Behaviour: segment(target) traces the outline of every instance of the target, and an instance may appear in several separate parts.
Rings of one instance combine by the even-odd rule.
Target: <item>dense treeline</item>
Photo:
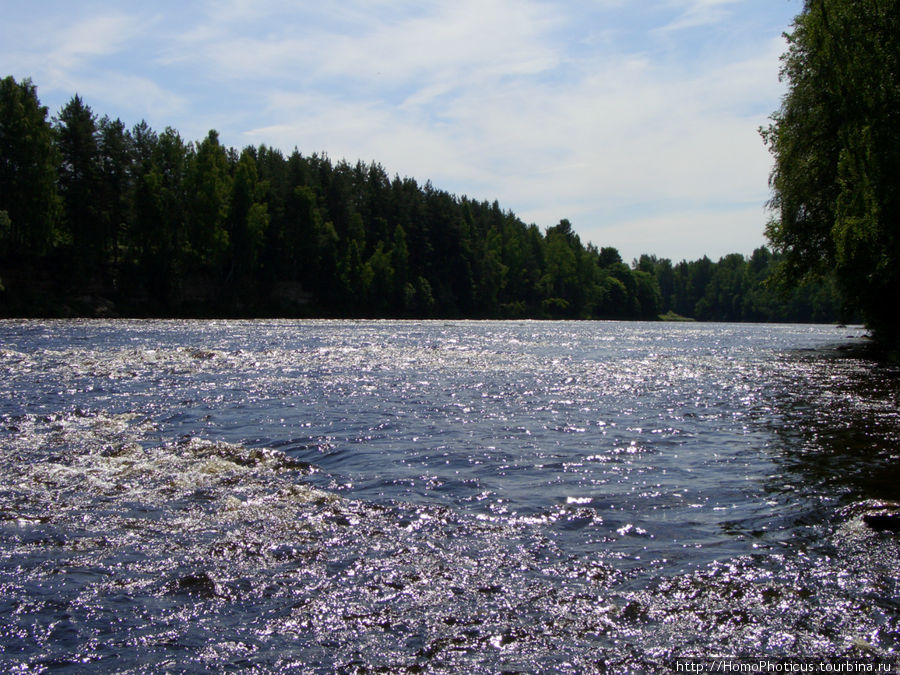
[[[796,17],[783,60],[782,77],[789,89],[763,135],[776,161],[770,182],[773,192],[771,204],[777,215],[766,230],[770,241],[784,256],[786,272],[795,279],[826,273],[835,277],[844,296],[857,308],[879,342],[900,349],[900,314],[892,298],[900,297],[900,72],[900,0],[805,0],[803,11]]]
[[[0,81],[0,309],[4,315],[91,314],[194,316],[276,316],[632,318],[654,319],[666,312],[704,320],[767,321],[832,321],[840,318],[837,298],[829,282],[815,282],[782,294],[770,283],[778,258],[762,247],[748,259],[741,255],[677,263],[645,255],[628,266],[614,248],[584,244],[566,219],[543,231],[493,203],[458,197],[408,178],[390,177],[379,164],[336,162],[323,155],[284,154],[267,146],[237,150],[223,146],[214,130],[200,142],[187,142],[171,127],[157,133],[143,122],[129,129],[119,120],[100,118],[76,95],[51,121],[31,82]]]

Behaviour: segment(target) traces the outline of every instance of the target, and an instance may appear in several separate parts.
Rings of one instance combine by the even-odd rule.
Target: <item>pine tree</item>
[[[42,255],[53,246],[56,228],[61,211],[61,204],[57,190],[57,169],[60,159],[48,118],[47,108],[40,105],[36,88],[29,78],[18,84],[12,76],[0,80],[0,211],[6,212],[6,226],[0,229],[0,256]]]

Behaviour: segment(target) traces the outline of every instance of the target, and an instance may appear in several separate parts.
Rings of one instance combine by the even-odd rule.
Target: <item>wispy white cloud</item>
[[[139,39],[146,26],[138,17],[118,12],[117,13],[77,18],[71,22],[57,22],[53,25],[46,24],[33,48],[33,53],[40,57],[49,76],[54,78],[54,83],[70,82],[87,67],[102,64],[106,59],[122,52],[135,40]]]
[[[18,27],[28,44],[19,45],[14,58],[39,86],[41,92],[60,92],[65,100],[78,93],[102,115],[104,111],[98,105],[108,105],[140,115],[175,115],[184,110],[186,98],[167,89],[158,81],[134,68],[131,52],[134,45],[143,43],[157,25],[153,18],[116,9],[105,13],[84,16],[77,10],[73,14],[46,12],[25,18]]]
[[[718,23],[729,15],[726,7],[745,0],[671,0],[670,4],[681,11],[674,20],[660,28],[661,31],[675,31]]]
[[[194,27],[182,34],[180,48],[173,50],[172,60],[204,60],[207,68],[219,77],[255,79],[278,79],[287,84],[304,83],[322,87],[330,83],[350,83],[366,91],[438,81],[470,82],[475,78],[542,72],[556,63],[555,57],[538,40],[542,25],[556,20],[539,4],[504,0],[463,0],[433,4],[409,15],[352,12],[345,5],[339,22],[321,20],[312,26],[294,16],[293,21],[247,35],[241,21],[276,22],[281,18],[270,1],[255,9],[246,3],[233,1],[224,15],[236,17],[237,23],[223,21],[217,6],[215,21],[198,29]]]
[[[189,98],[183,94],[177,94],[160,86],[155,80],[146,77],[110,71],[95,78],[79,78],[78,92],[90,105],[90,101],[103,101],[115,109],[130,113],[129,120],[133,122],[144,117],[155,119],[174,119],[189,109]],[[102,115],[107,112],[102,108],[94,106],[95,112]]]
[[[126,44],[142,31],[135,17],[121,14],[85,18],[67,26],[55,36],[58,41],[55,48],[51,53],[55,59],[80,59],[108,55],[121,51]]]
[[[643,53],[603,52],[573,59],[553,40],[554,22],[544,22],[540,12],[521,32],[529,37],[524,42],[474,48],[465,54],[423,58],[425,62],[409,64],[409,57],[397,57],[393,78],[411,87],[399,106],[389,98],[369,97],[364,103],[346,99],[344,93],[319,89],[317,94],[276,92],[267,99],[267,113],[281,122],[247,132],[248,141],[329,151],[335,156],[380,160],[391,170],[433,180],[438,185],[479,198],[503,197],[523,218],[547,225],[569,216],[588,239],[603,242],[617,236],[624,250],[648,241],[647,232],[659,232],[653,251],[676,256],[661,249],[663,223],[704,220],[695,216],[711,202],[740,204],[742,211],[734,227],[750,228],[747,238],[761,243],[762,209],[746,209],[746,202],[764,203],[769,160],[756,131],[778,98],[777,63],[783,45],[775,38],[749,56],[691,70],[679,63],[655,62]],[[399,54],[415,53],[420,43],[456,45],[456,37],[468,34],[464,22],[429,30],[418,17],[416,37],[404,44],[411,25],[378,28],[322,70],[335,78],[354,73],[361,54],[397,47]],[[710,221],[735,220],[734,209],[719,209]],[[718,237],[703,236],[699,241],[713,253]],[[699,247],[681,235],[670,244]],[[537,68],[524,67],[536,53],[540,56]],[[509,61],[492,60],[493,48]],[[388,70],[384,60],[369,67]],[[671,216],[653,215],[664,208]]]

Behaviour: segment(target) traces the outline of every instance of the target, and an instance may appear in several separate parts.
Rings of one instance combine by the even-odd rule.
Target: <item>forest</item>
[[[762,246],[751,254],[677,262],[645,254],[627,265],[616,249],[583,242],[567,219],[544,229],[525,222],[498,204],[454,195],[412,178],[391,177],[379,163],[333,161],[325,154],[284,153],[272,147],[225,148],[215,130],[199,141],[185,141],[173,127],[156,132],[143,121],[129,128],[120,120],[100,117],[76,94],[53,118],[40,102],[34,82],[7,77],[0,82],[0,316],[481,318],[628,319],[688,318],[697,320],[830,322],[848,320],[835,284],[828,276],[790,284],[780,283],[781,256]]]
[[[900,313],[889,299],[900,297],[900,136],[900,0],[807,0],[786,37],[788,48],[782,59],[781,78],[788,90],[763,135],[775,162],[771,178],[773,219],[767,226],[767,238],[784,259],[781,268],[786,279],[800,280],[814,276],[834,278],[846,302],[860,314],[876,342],[894,352],[894,360],[900,360]]]

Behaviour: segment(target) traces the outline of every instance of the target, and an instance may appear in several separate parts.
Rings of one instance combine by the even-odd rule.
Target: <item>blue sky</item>
[[[0,76],[31,77],[52,116],[77,92],[97,114],[120,118],[130,127],[144,118],[157,131],[171,125],[188,141],[200,140],[214,127],[225,144],[239,148],[264,143],[286,151],[325,152],[333,159],[379,161],[390,175],[409,176],[458,195],[493,201],[543,229],[567,217],[584,241],[618,248],[627,261],[645,252],[677,260],[749,252],[763,244],[771,160],[756,130],[778,106],[784,90],[778,80],[779,58],[785,47],[782,35],[802,7],[802,0],[355,0],[344,1],[230,0],[169,2],[49,1],[30,3],[0,0]]]

